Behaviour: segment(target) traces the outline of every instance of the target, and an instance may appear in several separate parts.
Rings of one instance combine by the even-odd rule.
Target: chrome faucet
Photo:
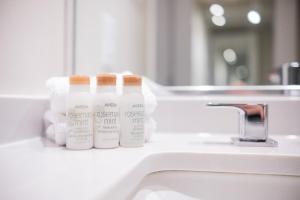
[[[236,104],[212,103],[208,103],[207,106],[220,107],[231,107],[239,111],[239,137],[235,138],[232,138],[234,143],[239,145],[242,144],[256,144],[260,143],[265,145],[258,145],[261,146],[277,146],[277,142],[273,140],[268,138],[268,104]]]

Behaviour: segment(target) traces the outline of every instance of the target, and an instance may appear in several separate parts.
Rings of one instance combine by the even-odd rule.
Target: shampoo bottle
[[[97,83],[96,93],[94,96],[94,101],[93,105],[94,109],[94,147],[99,148],[114,148],[119,146],[120,125],[119,114],[120,113],[119,108],[118,96],[116,90],[116,75],[112,74],[101,74],[96,77]]]
[[[140,76],[134,75],[123,75],[123,94],[120,102],[121,128],[120,145],[124,147],[139,147],[144,145],[144,99],[141,86],[142,84],[142,80]]]
[[[69,91],[67,102],[67,126],[66,147],[69,149],[88,149],[92,148],[93,144],[93,120],[92,105],[90,91],[90,78],[86,76],[71,76],[69,79],[70,86]]]

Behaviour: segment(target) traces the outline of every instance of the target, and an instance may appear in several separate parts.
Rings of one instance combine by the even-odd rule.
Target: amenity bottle
[[[94,110],[94,147],[99,148],[114,148],[119,146],[120,125],[119,112],[120,114],[119,107],[119,102],[117,93],[116,88],[116,75],[112,74],[101,74],[96,77],[97,83],[96,93],[94,96],[93,104]]]
[[[144,145],[144,117],[145,113],[144,108],[144,98],[142,92],[142,77],[135,75],[123,75],[123,94],[120,100],[120,116],[121,126],[120,145],[124,147],[140,147]]]
[[[90,91],[90,78],[87,76],[71,76],[69,79],[70,86],[69,89],[69,94],[67,100],[67,124],[66,147],[69,149],[89,149],[93,147],[93,120],[92,105]]]

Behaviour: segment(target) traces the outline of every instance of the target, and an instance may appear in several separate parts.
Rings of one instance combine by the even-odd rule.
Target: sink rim
[[[119,182],[112,187],[103,195],[101,199],[120,199],[120,193],[123,196],[129,196],[143,179],[150,174],[158,172],[171,171],[184,171],[203,172],[226,173],[251,174],[262,175],[296,176],[300,176],[300,156],[274,155],[243,154],[217,153],[208,153],[175,151],[165,152],[151,153],[147,155],[138,163],[129,172],[119,179]],[[294,165],[294,169],[290,167]],[[120,191],[117,193],[114,191]]]

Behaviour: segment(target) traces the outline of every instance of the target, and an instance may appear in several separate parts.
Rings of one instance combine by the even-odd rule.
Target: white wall
[[[208,28],[205,23],[204,14],[202,10],[199,5],[198,5],[194,2],[192,14],[191,19],[192,17],[192,29],[191,44],[192,52],[191,50],[192,68],[191,77],[192,81],[191,85],[208,85],[209,83],[208,61]]]
[[[60,0],[0,0],[0,94],[41,94],[46,93],[45,85],[45,81],[48,77],[58,75],[63,75],[64,70],[63,63],[63,45],[64,1]]]
[[[146,1],[142,0],[77,0],[76,11],[76,64],[76,73],[90,74],[94,74],[105,71],[120,72],[125,70],[129,70],[135,73],[143,74],[145,70],[146,60],[145,56],[146,46],[146,31],[145,33],[147,19],[146,18]]]
[[[284,0],[286,1],[279,0],[275,0],[274,7],[274,39],[273,62],[273,66],[277,67],[284,63],[298,60],[297,59],[297,42],[296,42],[299,36],[297,34],[298,22],[298,8],[297,4],[300,3],[296,0]]]
[[[192,49],[191,32],[192,27],[191,23],[186,22],[191,22],[193,5],[193,0],[157,0],[157,17],[156,21],[157,25],[157,41],[156,50],[157,68],[156,72],[157,82],[163,85],[191,85],[191,53]]]

